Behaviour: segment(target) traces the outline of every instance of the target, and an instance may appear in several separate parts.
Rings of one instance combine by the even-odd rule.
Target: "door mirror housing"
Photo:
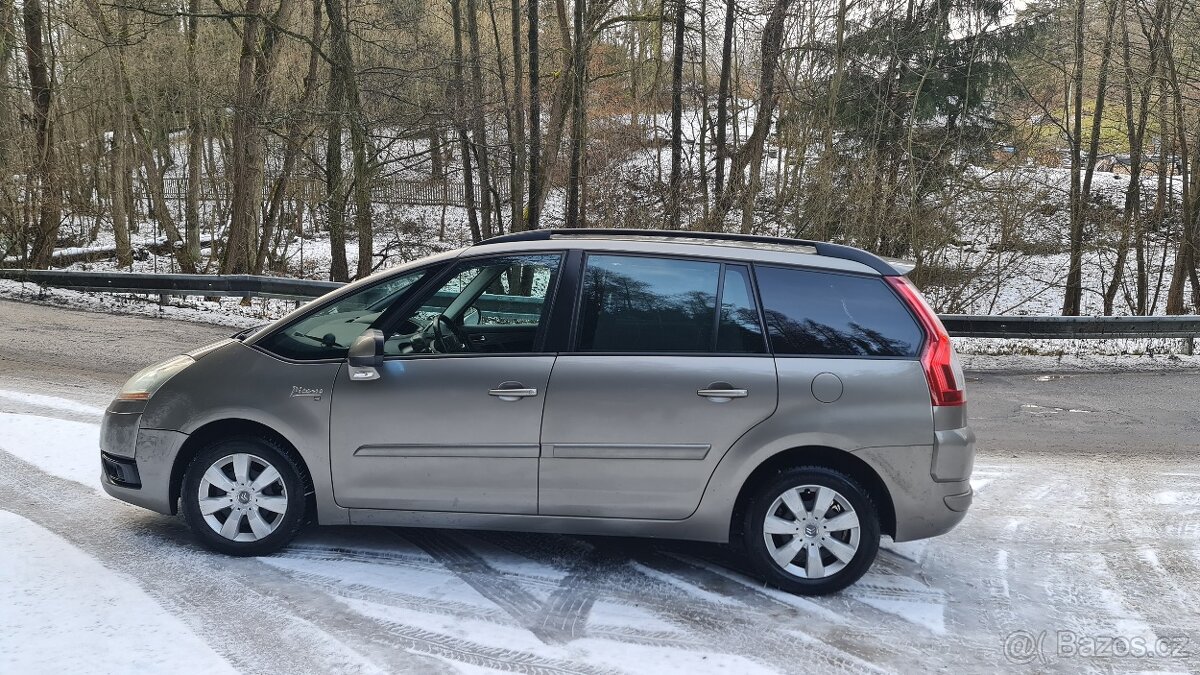
[[[475,307],[470,307],[465,312],[462,319],[461,324],[465,326],[476,326],[481,324],[481,313],[479,309]]]
[[[369,329],[353,341],[348,353],[350,380],[355,381],[366,381],[380,379],[378,369],[383,363],[385,337],[382,331],[378,329]]]

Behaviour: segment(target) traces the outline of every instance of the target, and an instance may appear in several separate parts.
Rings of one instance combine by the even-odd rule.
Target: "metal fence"
[[[68,289],[122,293],[141,293],[161,296],[228,296],[250,298],[258,297],[303,300],[315,298],[343,286],[336,282],[247,275],[205,275],[0,269],[0,278]],[[1200,316],[1131,316],[1107,317],[1016,316],[942,315],[942,320],[950,335],[957,337],[1039,339],[1183,338],[1187,340],[1188,352],[1194,339],[1200,336]],[[503,307],[497,306],[495,311],[518,312],[523,298],[508,298]]]
[[[373,204],[442,206],[466,206],[465,183],[455,180],[410,180],[397,177],[386,177],[372,181],[371,198]],[[322,181],[306,177],[295,177],[289,183],[286,196],[310,203],[318,203],[325,198],[326,187]],[[164,196],[167,200],[183,202],[187,196],[188,184],[185,178],[172,177],[164,179]],[[201,200],[217,200],[227,202],[230,198],[229,185],[222,181],[206,182],[201,187]],[[509,198],[509,186],[503,181],[497,181],[490,187],[501,202],[507,203]],[[269,201],[274,181],[266,181],[263,187],[263,201]],[[480,199],[480,188],[475,186],[475,201]]]

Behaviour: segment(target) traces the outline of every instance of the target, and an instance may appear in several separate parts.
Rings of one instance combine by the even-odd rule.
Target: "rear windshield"
[[[911,357],[918,355],[923,334],[915,320],[899,299],[880,278],[791,268],[755,266],[770,342],[775,353],[781,355]]]

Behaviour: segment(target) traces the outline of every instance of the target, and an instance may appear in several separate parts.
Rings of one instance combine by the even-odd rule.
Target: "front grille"
[[[115,485],[128,488],[141,488],[140,475],[135,460],[127,458],[119,457],[102,452],[101,457],[103,470],[109,481]]]

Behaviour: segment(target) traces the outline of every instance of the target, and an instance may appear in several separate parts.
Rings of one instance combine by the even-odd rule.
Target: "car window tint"
[[[830,356],[915,356],[923,338],[920,328],[902,303],[880,278],[775,267],[755,266],[771,346],[776,354]]]
[[[716,351],[720,353],[765,353],[765,343],[756,302],[753,297],[752,287],[748,268],[741,265],[726,265],[721,298],[721,312],[717,336]]]
[[[631,256],[589,255],[585,271],[578,334],[578,350],[595,352],[690,352],[711,350],[716,316],[716,297],[721,265],[709,262]]]

